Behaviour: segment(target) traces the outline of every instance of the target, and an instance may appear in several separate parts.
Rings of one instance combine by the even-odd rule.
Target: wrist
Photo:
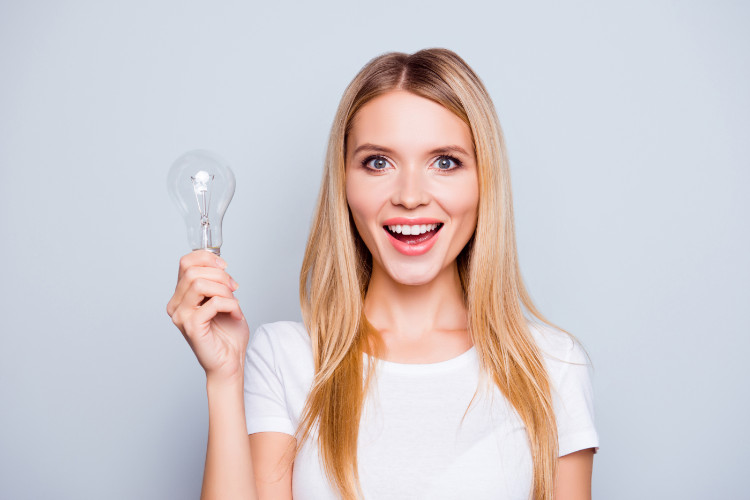
[[[214,393],[219,393],[234,392],[238,390],[242,393],[244,382],[243,372],[238,372],[240,373],[232,375],[214,374],[206,373],[206,386],[208,391]]]

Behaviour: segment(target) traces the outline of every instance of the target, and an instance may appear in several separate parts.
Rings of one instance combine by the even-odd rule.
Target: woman
[[[302,267],[300,289],[304,323],[280,322],[261,326],[252,337],[233,292],[238,286],[225,271],[226,262],[202,250],[182,257],[176,290],[166,309],[206,370],[209,407],[209,437],[203,488],[203,498],[323,499],[332,498],[437,498],[590,499],[591,470],[598,439],[593,422],[591,387],[583,350],[572,336],[545,321],[524,289],[517,262],[509,176],[502,134],[492,102],[480,80],[459,56],[445,49],[428,49],[413,54],[389,53],[369,61],[346,89],[332,127],[322,185]]]

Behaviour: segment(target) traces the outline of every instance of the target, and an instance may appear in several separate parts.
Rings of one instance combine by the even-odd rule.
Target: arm
[[[227,262],[206,250],[197,250],[180,258],[177,287],[167,306],[167,313],[184,336],[206,373],[209,414],[208,442],[201,499],[231,499],[257,500],[249,446],[247,442],[243,396],[243,360],[249,334],[247,322],[233,293],[239,286],[225,270]]]
[[[287,356],[295,356],[296,347],[283,341],[289,339],[290,333],[286,328],[272,325],[261,325],[249,339],[244,366],[244,398],[246,422],[245,435],[251,451],[253,469],[258,498],[262,500],[292,500],[292,473],[296,451],[295,426],[290,417],[287,399],[287,388],[281,370],[280,361],[275,354],[283,352]],[[294,385],[295,373],[287,373],[286,383]]]
[[[292,500],[292,471],[296,440],[288,434],[277,432],[261,432],[250,435],[248,440],[241,380],[230,383],[209,379],[207,383],[209,406],[209,432],[206,462],[201,496],[202,500],[222,499],[263,500]]]
[[[555,483],[554,500],[591,500],[591,482],[593,463],[593,448],[588,448],[571,453],[558,459],[558,470]]]
[[[209,414],[209,428],[206,461],[201,496],[201,500],[226,499],[258,500],[254,477],[251,450],[246,437],[247,433],[243,397],[243,379],[227,381],[208,378],[207,383]]]
[[[293,463],[296,445],[296,440],[288,434],[277,432],[259,432],[249,435],[249,440],[251,452],[254,459],[253,466],[256,486],[259,499],[282,500],[292,500],[292,479]]]
[[[167,312],[188,342],[206,373],[209,416],[208,440],[201,498],[205,500],[247,500],[291,498],[291,473],[282,476],[283,481],[270,482],[274,484],[288,484],[288,498],[267,487],[269,474],[287,451],[294,451],[294,439],[288,435],[283,439],[268,437],[261,439],[262,446],[258,447],[248,442],[245,403],[243,396],[245,351],[248,345],[249,329],[238,303],[233,294],[238,285],[225,271],[226,262],[209,252],[200,250],[181,257],[175,293],[167,305]],[[248,380],[262,380],[264,373],[258,373]],[[292,454],[289,462],[291,471]],[[257,354],[251,349],[251,356]]]

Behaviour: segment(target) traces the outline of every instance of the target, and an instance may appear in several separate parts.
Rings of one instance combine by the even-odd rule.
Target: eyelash
[[[434,163],[445,159],[452,161],[455,165],[455,167],[447,169],[436,169],[443,172],[449,172],[460,168],[464,165],[460,160],[452,156],[448,155],[442,155],[437,157]],[[372,155],[365,158],[362,162],[362,166],[367,169],[372,171],[379,172],[385,169],[378,169],[367,166],[373,160],[383,160],[388,161],[387,158],[380,155]]]

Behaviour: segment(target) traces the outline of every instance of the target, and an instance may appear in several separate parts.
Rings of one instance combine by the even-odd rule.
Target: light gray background
[[[748,342],[750,97],[750,10],[746,2],[462,2],[409,1],[287,3],[231,2],[5,2],[0,3],[0,205],[2,212],[0,303],[0,497],[11,499],[178,499],[199,497],[208,422],[203,372],[164,310],[175,284],[178,258],[188,250],[182,221],[167,196],[164,178],[173,159],[191,148],[212,148],[231,162],[237,177],[238,189],[225,221],[223,254],[240,286],[237,294],[253,328],[262,322],[298,318],[297,279],[331,120],[344,87],[370,58],[390,50],[411,52],[434,45],[454,49],[479,73],[494,99],[509,145],[521,260],[525,278],[542,312],[583,340],[595,363],[596,418],[602,446],[594,465],[594,492],[597,499],[745,499],[748,461]]]

